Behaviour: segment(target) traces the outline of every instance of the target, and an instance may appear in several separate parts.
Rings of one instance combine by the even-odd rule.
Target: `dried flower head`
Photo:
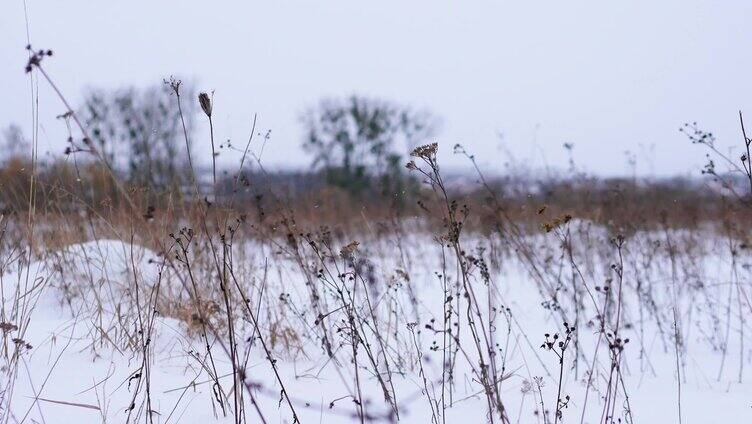
[[[546,232],[550,232],[557,228],[562,226],[568,223],[572,220],[572,215],[566,214],[552,220],[548,222],[543,222],[542,227]]]
[[[212,105],[211,100],[207,93],[203,92],[201,93],[200,93],[198,97],[200,105],[205,114],[209,117],[211,117],[212,113]]]
[[[182,82],[182,81],[171,76],[169,79],[167,79],[163,80],[164,83],[170,86],[174,93],[179,96],[180,94],[180,89]]]
[[[347,245],[342,248],[341,247],[340,253],[341,257],[345,259],[350,258],[352,255],[357,249],[359,245],[358,241],[353,241]]]
[[[49,57],[53,56],[53,50],[38,50],[36,51],[32,49],[31,45],[27,45],[26,48],[30,53],[28,61],[25,67],[25,72],[30,73],[34,67],[39,67],[42,61],[45,57]]]
[[[437,143],[431,143],[431,144],[419,146],[417,147],[411,152],[411,156],[418,157],[426,159],[432,159],[435,155],[438,149]]]
[[[9,332],[18,330],[18,327],[14,324],[7,322],[0,322],[0,329],[3,333],[7,333]]]

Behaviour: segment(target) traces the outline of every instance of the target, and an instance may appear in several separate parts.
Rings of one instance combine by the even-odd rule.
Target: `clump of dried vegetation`
[[[238,151],[238,169],[222,172],[213,161],[208,183],[198,169],[191,141],[204,138],[215,150],[214,103],[208,94],[186,97],[178,80],[166,82],[183,123],[188,102],[199,106],[210,126],[210,134],[197,134],[180,125],[189,170],[179,185],[157,185],[123,178],[59,91],[64,110],[61,118],[71,126],[70,148],[64,158],[45,163],[36,156],[9,158],[0,169],[0,254],[2,357],[1,406],[8,422],[23,421],[25,410],[11,413],[14,385],[22,375],[24,357],[35,348],[26,335],[42,288],[56,289],[68,312],[96,324],[89,337],[93,356],[109,348],[130,353],[137,365],[126,383],[133,397],[128,405],[115,405],[127,414],[127,422],[163,422],[170,411],[155,412],[152,384],[155,330],[161,317],[173,317],[201,348],[190,353],[191,360],[211,387],[211,403],[218,416],[232,417],[233,422],[272,422],[263,404],[275,404],[289,422],[302,422],[306,410],[349,417],[353,422],[411,422],[406,410],[425,407],[429,421],[441,424],[469,392],[483,401],[487,422],[634,422],[627,374],[654,373],[650,360],[655,342],[674,356],[679,419],[689,346],[701,344],[688,335],[693,328],[719,357],[718,380],[732,373],[741,381],[748,356],[744,340],[752,307],[747,293],[750,204],[752,185],[749,152],[736,161],[719,154],[710,135],[691,125],[685,128],[694,143],[702,144],[742,175],[719,173],[712,161],[705,170],[715,183],[679,180],[598,179],[578,174],[562,179],[487,178],[469,152],[457,145],[454,153],[465,156],[478,184],[472,187],[453,185],[439,167],[436,143],[416,147],[406,165],[409,183],[397,195],[365,196],[327,184],[327,174],[269,174],[250,149],[260,136],[254,128],[245,146]],[[334,370],[345,397],[320,404],[295,394],[296,381],[289,369],[294,361],[321,361]],[[504,269],[519,268],[552,330],[537,335],[520,316],[520,305],[510,301]],[[75,246],[112,238],[124,242],[127,275],[102,281],[96,270],[110,265]],[[727,249],[731,279],[723,284],[709,284],[702,259],[719,246]],[[28,73],[55,87],[43,64],[52,52],[30,50]],[[248,368],[250,358],[261,358],[272,380],[265,385],[253,379]],[[509,386],[522,388],[522,405],[512,405],[506,400]],[[528,375],[521,364],[538,361],[546,375]],[[154,272],[144,272],[143,248],[152,250]],[[46,277],[31,275],[32,262],[48,263]],[[624,354],[630,350],[640,359],[625,369]],[[416,392],[405,390],[405,376],[414,376]],[[526,396],[532,396],[534,416],[523,408]],[[582,416],[567,413],[571,404],[579,404]],[[425,302],[429,289],[440,301]],[[723,242],[708,246],[708,234]],[[229,378],[218,363],[230,363]]]

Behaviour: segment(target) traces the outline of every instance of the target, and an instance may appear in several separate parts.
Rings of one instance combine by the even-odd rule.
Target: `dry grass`
[[[249,173],[242,167],[222,182],[213,167],[211,184],[202,186],[194,173],[191,186],[158,192],[148,187],[128,187],[99,155],[79,151],[63,161],[44,164],[11,158],[0,169],[3,211],[0,217],[0,275],[25,268],[13,282],[3,282],[2,334],[2,410],[10,410],[22,360],[33,347],[25,338],[25,329],[33,320],[36,295],[47,285],[59,290],[61,302],[80,321],[93,324],[88,347],[96,355],[108,349],[128,352],[136,369],[127,382],[133,397],[123,408],[129,422],[155,422],[151,376],[155,353],[152,341],[158,317],[173,317],[202,349],[191,352],[191,360],[212,387],[211,404],[218,416],[232,417],[235,423],[272,421],[259,407],[264,391],[248,375],[249,357],[262,360],[274,384],[274,401],[288,420],[296,423],[315,400],[297,398],[286,365],[315,358],[333,367],[349,402],[347,413],[354,422],[398,421],[405,412],[407,394],[398,390],[400,380],[408,374],[420,383],[419,398],[433,423],[445,423],[448,412],[459,402],[460,386],[470,386],[485,407],[487,421],[507,424],[528,417],[507,402],[507,384],[523,372],[512,367],[515,343],[541,347],[521,359],[540,364],[557,389],[546,399],[542,376],[525,376],[524,395],[533,395],[538,423],[585,422],[585,407],[581,417],[566,416],[569,402],[598,404],[599,423],[633,422],[623,351],[639,351],[641,373],[648,373],[650,358],[646,329],[674,356],[680,420],[681,392],[690,347],[686,338],[690,328],[699,331],[721,359],[719,378],[729,372],[731,357],[737,359],[739,380],[749,354],[743,350],[750,312],[748,270],[739,258],[748,255],[750,209],[727,193],[690,181],[648,182],[574,177],[540,182],[512,179],[488,180],[476,166],[478,186],[455,188],[442,173],[434,144],[416,148],[408,165],[420,188],[396,197],[357,198],[318,182],[305,192],[266,172]],[[502,293],[505,265],[521,268],[553,330],[545,334],[531,333]],[[731,280],[718,287],[703,283],[708,234],[726,243]],[[122,240],[125,275],[105,276],[115,265],[79,246],[108,239]],[[426,267],[441,304],[427,315],[415,280]],[[47,264],[47,278],[36,279],[28,274],[33,262]],[[567,374],[584,382],[584,393],[562,385]],[[211,99],[202,96],[201,109],[211,118]],[[223,379],[220,364],[229,360],[231,377]],[[42,56],[34,56],[30,68],[41,71]],[[374,392],[384,397],[381,406],[368,396]],[[144,263],[155,265],[156,272],[146,273]],[[23,421],[16,413],[3,422]],[[429,370],[429,356],[440,365]],[[264,266],[251,259],[263,254]],[[741,344],[739,356],[728,349]],[[142,258],[145,247],[155,256]]]

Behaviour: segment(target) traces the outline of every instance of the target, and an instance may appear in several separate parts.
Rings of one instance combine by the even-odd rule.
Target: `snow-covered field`
[[[227,320],[216,271],[199,246],[189,253],[191,272],[207,306],[197,315],[186,263],[177,246],[165,244],[166,256],[127,240],[99,240],[37,254],[29,264],[20,252],[2,253],[3,329],[2,423],[152,422],[156,423],[269,422],[331,423],[362,422],[448,423],[514,422],[525,423],[679,423],[752,423],[752,395],[749,330],[749,253],[717,233],[659,232],[634,234],[621,242],[587,223],[572,223],[567,229],[511,242],[496,236],[467,235],[462,240],[472,294],[466,294],[454,252],[429,234],[363,232],[358,246],[340,253],[351,239],[333,237],[332,250],[281,240],[249,240],[233,245],[233,281],[245,290],[245,298],[232,294],[236,366],[242,375],[235,381],[229,351]],[[489,396],[480,381],[480,355],[495,367],[497,393]],[[558,342],[566,339],[565,323],[575,329],[559,363]],[[497,396],[504,409],[489,413],[489,397]],[[542,347],[547,335],[559,334],[552,351]],[[478,350],[472,336],[471,321],[480,332]],[[479,312],[467,305],[472,295]]]

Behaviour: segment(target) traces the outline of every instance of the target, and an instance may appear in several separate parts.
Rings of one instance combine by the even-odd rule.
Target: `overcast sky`
[[[299,147],[302,133],[297,117],[304,108],[323,97],[361,93],[432,110],[444,122],[438,137],[444,163],[456,168],[463,163],[450,149],[458,141],[468,147],[488,170],[501,170],[507,148],[518,160],[536,167],[567,167],[562,143],[574,143],[577,162],[592,172],[607,175],[630,173],[624,151],[635,153],[640,173],[655,175],[696,173],[703,163],[703,152],[677,131],[682,122],[695,121],[718,135],[721,146],[740,145],[738,110],[747,110],[752,127],[752,0],[551,1],[354,1],[275,1],[27,0],[32,45],[56,52],[44,65],[75,104],[84,88],[156,85],[169,74],[194,79],[201,90],[214,90],[217,132],[239,144],[247,138],[253,114],[258,112],[260,129],[273,131],[263,159],[268,166],[306,166],[308,159]],[[29,82],[24,74],[26,35],[23,0],[1,0],[0,13],[0,127],[16,122],[31,129]],[[47,88],[40,85],[41,147],[58,155],[64,148],[65,130],[55,116],[64,110]]]

